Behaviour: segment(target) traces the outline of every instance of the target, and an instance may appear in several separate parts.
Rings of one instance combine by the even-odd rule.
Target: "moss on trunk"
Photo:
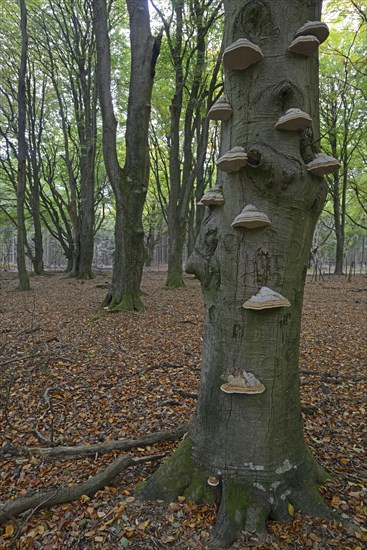
[[[198,464],[193,452],[193,443],[190,436],[186,436],[180,444],[175,452],[137,491],[137,497],[147,500],[162,499],[168,501],[175,501],[179,495],[198,503],[218,503],[219,507],[217,519],[211,538],[213,547],[225,548],[238,538],[244,529],[262,536],[266,533],[266,523],[269,519],[273,520],[288,521],[292,519],[293,510],[328,519],[341,519],[338,515],[331,511],[325,504],[318,489],[320,481],[329,477],[313,457],[305,445],[303,463],[285,473],[280,471],[275,476],[273,472],[263,472],[260,477],[269,476],[273,481],[250,481],[243,474],[230,471],[216,472],[205,468]],[[216,474],[219,484],[215,487],[208,485],[208,477]]]

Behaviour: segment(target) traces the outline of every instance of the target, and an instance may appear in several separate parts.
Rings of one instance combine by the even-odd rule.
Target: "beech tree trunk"
[[[19,69],[18,88],[18,171],[17,194],[17,265],[20,290],[30,290],[29,278],[26,267],[25,253],[26,233],[24,209],[25,201],[26,177],[26,159],[27,155],[26,134],[26,68],[28,44],[27,19],[25,0],[20,0],[20,8],[21,14],[20,19],[21,41],[21,60]]]
[[[112,310],[140,310],[144,308],[140,296],[140,286],[143,268],[146,255],[144,244],[144,232],[142,224],[142,216],[148,186],[149,170],[148,132],[151,104],[151,97],[156,61],[159,53],[161,37],[154,38],[151,34],[149,12],[147,0],[127,1],[130,21],[131,63],[131,71],[125,141],[126,141],[126,159],[123,169],[119,164],[116,145],[116,136],[117,122],[114,115],[111,92],[110,64],[111,64],[105,0],[93,0],[94,22],[96,34],[97,60],[97,74],[103,122],[103,142],[106,170],[114,191],[116,212],[115,231],[115,252],[112,283],[103,305]]]
[[[321,499],[317,485],[326,479],[326,474],[310,453],[304,440],[299,393],[299,343],[304,284],[313,231],[326,197],[326,188],[322,179],[307,172],[306,164],[310,159],[310,145],[319,137],[318,92],[318,65],[316,53],[309,57],[289,53],[287,49],[297,30],[307,21],[320,20],[321,0],[225,0],[225,47],[242,37],[261,47],[265,59],[242,71],[225,69],[225,94],[233,109],[230,121],[222,123],[222,155],[235,146],[242,146],[248,154],[247,165],[238,172],[220,174],[219,180],[223,185],[225,205],[208,207],[195,249],[185,269],[199,278],[204,292],[205,312],[201,387],[196,416],[192,428],[175,453],[146,483],[141,492],[142,497],[173,499],[182,494],[195,500],[220,502],[217,521],[213,534],[213,544],[223,548],[240,535],[242,529],[262,532],[268,518],[278,520],[289,519],[289,504],[307,514],[327,516],[331,514]],[[282,114],[289,108],[298,108],[311,115],[313,133],[275,130],[274,126]],[[242,305],[263,287],[268,287],[289,300],[291,306],[260,310],[245,309]],[[253,374],[265,388],[262,394],[225,393],[221,388],[232,376],[241,377],[244,371]],[[269,216],[271,225],[255,229],[230,227],[234,219],[250,203]],[[217,478],[218,485],[214,487],[206,483],[209,476]]]

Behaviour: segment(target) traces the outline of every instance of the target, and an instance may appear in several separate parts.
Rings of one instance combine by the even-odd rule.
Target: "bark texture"
[[[222,124],[222,155],[235,146],[243,146],[249,156],[247,166],[238,172],[220,175],[225,201],[222,207],[208,207],[195,249],[187,264],[187,271],[200,279],[205,297],[205,318],[201,388],[196,418],[190,434],[171,457],[146,484],[142,491],[143,497],[175,499],[181,493],[199,500],[216,499],[220,504],[213,540],[215,546],[224,547],[237,538],[243,529],[260,532],[264,530],[267,519],[289,519],[288,503],[308,514],[330,516],[318,490],[318,484],[325,480],[326,474],[310,454],[304,440],[299,393],[299,342],[304,283],[314,227],[326,197],[326,188],[322,179],[308,174],[305,164],[312,158],[311,143],[318,138],[318,56],[307,57],[286,52],[296,32],[306,21],[320,20],[321,2],[317,0],[268,1],[264,0],[225,0],[225,47],[244,37],[261,47],[265,59],[243,71],[225,70],[225,93],[233,109],[232,119]],[[243,303],[257,293],[261,287],[268,287],[286,297],[292,306],[258,311],[243,309]],[[313,121],[311,132],[277,131],[274,126],[281,115],[289,108],[298,108],[310,114]],[[263,394],[225,394],[220,388],[232,376],[242,375],[244,370],[254,375],[265,387]],[[270,218],[271,226],[255,229],[231,228],[233,220],[247,204],[253,204]],[[216,476],[219,482],[217,488],[207,485],[208,476]]]

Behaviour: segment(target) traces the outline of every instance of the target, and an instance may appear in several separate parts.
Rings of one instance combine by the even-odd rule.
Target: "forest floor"
[[[200,364],[203,306],[199,282],[186,277],[187,289],[174,291],[163,291],[164,274],[153,271],[145,273],[143,284],[147,309],[143,314],[128,313],[111,315],[98,309],[107,289],[110,274],[99,273],[94,280],[84,282],[67,278],[63,273],[31,278],[31,292],[18,292],[16,273],[0,272],[0,363],[1,369],[0,504],[42,487],[57,487],[83,482],[116,459],[122,452],[111,452],[84,457],[46,458],[34,455],[12,456],[11,447],[18,446],[80,445],[140,436],[158,431],[170,430],[191,422],[195,408],[195,399],[186,396],[198,391]],[[269,522],[267,539],[260,543],[248,532],[231,548],[282,549],[319,549],[360,550],[367,547],[367,466],[366,455],[367,433],[366,395],[367,383],[367,276],[355,276],[350,283],[343,277],[332,277],[306,286],[301,345],[301,394],[306,437],[310,448],[333,478],[322,490],[326,503],[360,524],[362,532],[358,537],[349,535],[340,524],[304,517],[297,510],[288,524]],[[181,498],[172,504],[139,502],[134,496],[134,487],[157,468],[159,460],[129,467],[106,487],[91,498],[84,496],[72,503],[55,506],[47,511],[31,510],[0,527],[0,548],[23,549],[84,549],[198,550],[207,548],[215,516],[215,507],[196,505]],[[171,452],[178,445],[175,441],[132,449],[131,455],[140,457]]]

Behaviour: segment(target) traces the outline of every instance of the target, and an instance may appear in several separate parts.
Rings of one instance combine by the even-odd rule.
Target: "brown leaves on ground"
[[[32,292],[16,292],[16,274],[2,273],[0,294],[1,437],[2,465],[0,472],[1,502],[39,488],[61,486],[84,481],[117,458],[118,452],[86,458],[48,459],[41,457],[9,457],[5,449],[18,445],[37,446],[91,444],[110,439],[139,436],[154,431],[169,430],[191,421],[196,402],[186,394],[198,392],[203,311],[200,284],[192,278],[186,278],[187,290],[163,291],[165,274],[152,271],[145,274],[143,286],[147,311],[141,314],[129,313],[110,315],[98,309],[106,291],[109,275],[99,274],[94,280],[84,282],[68,278],[63,274],[32,278]],[[366,444],[367,333],[366,329],[367,277],[358,276],[348,283],[345,278],[330,278],[320,283],[308,283],[306,289],[301,346],[302,400],[309,413],[304,416],[307,441],[314,453],[333,478],[323,490],[325,499],[331,507],[353,519],[362,527],[362,535],[351,536],[338,524],[302,517],[297,509],[290,524],[269,523],[269,538],[261,543],[247,533],[232,548],[297,548],[355,550],[366,548],[367,483]],[[131,468],[92,498],[82,497],[79,501],[44,511],[33,511],[0,527],[0,548],[53,550],[67,548],[123,549],[205,549],[215,520],[215,507],[199,506],[180,498],[174,503],[140,503],[134,499],[134,487],[157,467],[156,463]],[[175,444],[166,443],[133,450],[135,456],[172,452]]]

